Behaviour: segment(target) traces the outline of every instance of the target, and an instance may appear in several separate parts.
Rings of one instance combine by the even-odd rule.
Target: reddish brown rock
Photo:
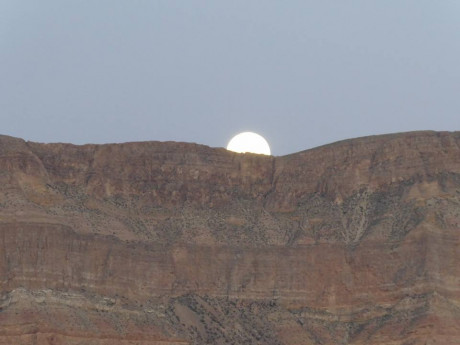
[[[415,132],[347,140],[283,157],[273,157],[235,153],[194,144],[149,142],[102,145],[38,144],[0,135],[0,344],[374,344],[458,344],[460,337],[460,132]]]

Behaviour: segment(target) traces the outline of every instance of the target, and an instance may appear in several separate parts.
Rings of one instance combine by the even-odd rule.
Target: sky
[[[337,1],[321,0],[258,1],[246,0],[147,1],[133,0],[61,1],[39,0],[0,0],[0,133],[39,142],[104,143],[152,140],[193,142],[214,147],[225,147],[230,139],[239,132],[254,131],[267,139],[274,155],[288,154],[344,139],[370,135],[428,129],[453,131],[460,130],[460,0],[390,0],[381,1],[363,0]]]

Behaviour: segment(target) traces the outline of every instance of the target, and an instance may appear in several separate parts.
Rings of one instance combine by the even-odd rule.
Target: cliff
[[[146,344],[459,344],[460,335],[460,132],[431,132],[427,131],[376,136],[348,140],[281,157],[241,154],[194,144],[167,142],[146,142],[99,145],[40,144],[0,135],[0,344]]]

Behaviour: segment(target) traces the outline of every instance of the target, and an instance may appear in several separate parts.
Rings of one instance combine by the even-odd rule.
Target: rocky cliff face
[[[172,344],[458,344],[460,340],[460,133],[415,132],[347,140],[283,157],[272,157],[235,153],[193,144],[148,142],[102,145],[38,144],[0,135],[0,344]]]

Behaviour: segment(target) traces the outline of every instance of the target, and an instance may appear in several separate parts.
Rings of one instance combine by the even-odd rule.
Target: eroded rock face
[[[388,344],[459,344],[460,336],[460,133],[414,132],[349,140],[282,157],[272,157],[235,153],[193,144],[148,142],[102,145],[38,144],[0,135],[0,344]]]

